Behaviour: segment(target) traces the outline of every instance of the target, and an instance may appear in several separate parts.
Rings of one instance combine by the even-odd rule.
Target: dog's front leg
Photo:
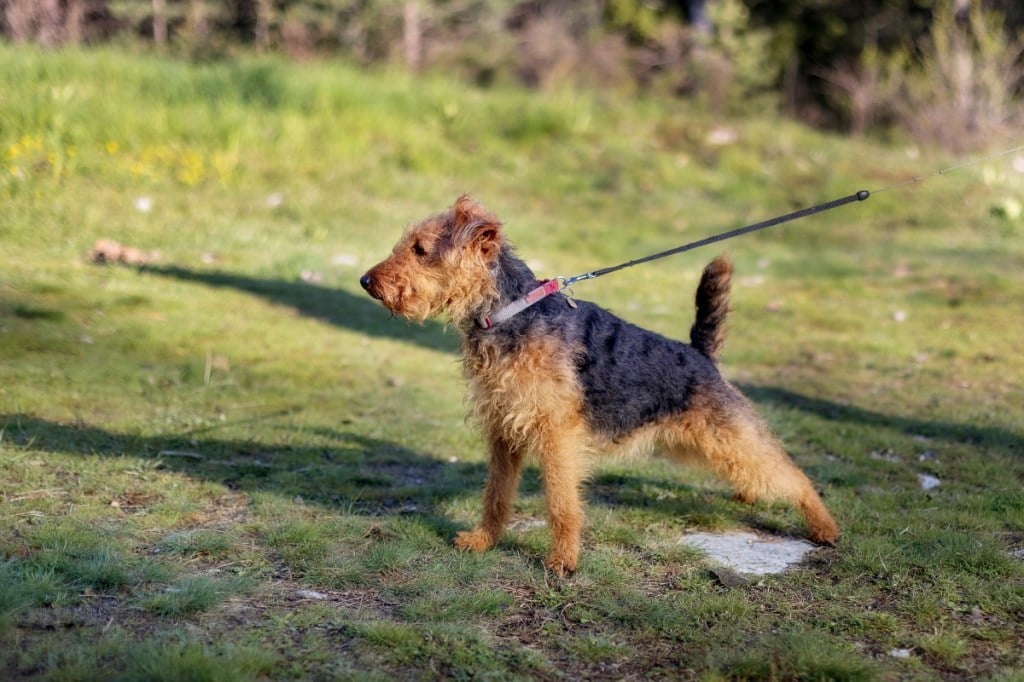
[[[459,533],[454,541],[457,548],[475,551],[483,551],[493,546],[499,539],[510,517],[512,504],[517,491],[523,457],[521,449],[511,446],[503,437],[495,435],[491,437],[489,470],[484,495],[484,506],[482,522],[474,530]]]
[[[580,438],[575,438],[569,433],[561,433],[544,444],[540,453],[540,460],[552,537],[552,549],[545,562],[546,567],[562,577],[576,570],[580,551],[580,543],[584,517],[584,512],[580,489],[585,470]]]

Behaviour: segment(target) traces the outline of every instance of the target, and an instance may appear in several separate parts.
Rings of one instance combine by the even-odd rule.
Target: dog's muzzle
[[[359,281],[361,286],[369,295],[376,299],[381,300],[382,298],[376,287],[374,287],[375,282],[374,279],[368,271],[367,273],[362,276]]]

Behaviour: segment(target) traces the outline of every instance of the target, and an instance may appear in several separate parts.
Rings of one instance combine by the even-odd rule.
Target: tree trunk
[[[207,24],[205,8],[203,0],[189,0],[187,21],[188,31],[193,42],[197,45],[201,45],[205,43],[207,35]]]
[[[255,27],[255,40],[257,47],[261,50],[267,50],[270,46],[270,31],[272,7],[272,0],[256,0],[255,7],[256,16]]]
[[[38,39],[40,44],[45,47],[51,48],[59,46],[62,42],[63,37],[62,24],[62,14],[59,0],[40,0],[37,11],[38,29]]]
[[[34,11],[31,0],[9,0],[4,7],[4,16],[8,36],[13,43],[20,43],[27,42],[31,37],[31,33]]]
[[[166,0],[152,0],[153,14],[153,38],[155,43],[159,45],[166,44],[168,35],[167,30],[166,4]]]
[[[66,42],[73,45],[80,45],[83,41],[85,13],[85,0],[67,0],[67,7],[64,22],[64,34]]]
[[[403,41],[406,67],[414,72],[419,71],[422,59],[422,32],[419,2],[415,0],[409,0],[404,4],[403,23]]]

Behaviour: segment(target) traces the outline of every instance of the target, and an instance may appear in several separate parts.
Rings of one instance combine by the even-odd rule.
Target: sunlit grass
[[[752,398],[823,493],[844,531],[840,544],[787,575],[726,587],[678,537],[692,528],[801,534],[800,517],[782,505],[737,503],[709,476],[656,461],[604,462],[588,486],[589,513],[579,574],[562,582],[545,574],[539,560],[551,546],[539,475],[527,468],[512,530],[486,555],[455,554],[450,539],[478,519],[486,456],[466,414],[455,340],[440,324],[410,325],[391,318],[359,289],[358,275],[386,254],[403,227],[469,191],[505,219],[507,233],[540,276],[576,274],[856,191],[881,188],[952,162],[925,150],[831,137],[773,117],[721,121],[683,101],[624,101],[603,93],[533,95],[328,63],[293,65],[259,56],[197,66],[106,51],[48,54],[3,45],[0,57],[0,668],[5,676],[249,679],[472,677],[703,677],[714,679],[1011,676],[1024,666],[1020,651],[1024,536],[1020,306],[1024,283],[1024,224],[1004,207],[1024,186],[1012,159],[993,161],[725,245],[737,271],[723,370]],[[685,338],[699,269],[719,249],[707,249],[577,285],[575,292],[659,332]],[[87,255],[101,237],[160,254],[148,268],[93,265]],[[920,473],[942,482],[922,491]]]

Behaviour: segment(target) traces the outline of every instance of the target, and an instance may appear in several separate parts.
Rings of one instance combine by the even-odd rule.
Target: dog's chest
[[[578,414],[581,395],[570,354],[555,339],[544,337],[529,339],[513,344],[485,337],[464,343],[464,369],[474,410],[487,422],[506,424],[517,430],[531,428],[538,420],[549,421],[568,410]]]

